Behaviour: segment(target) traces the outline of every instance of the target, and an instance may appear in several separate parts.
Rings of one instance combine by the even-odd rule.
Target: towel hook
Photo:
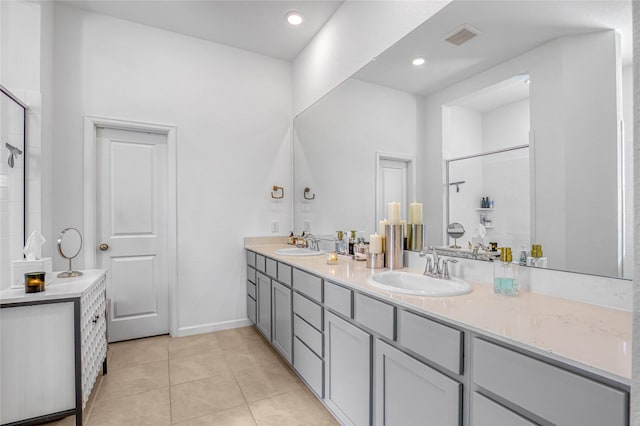
[[[284,188],[276,185],[274,185],[272,189],[271,196],[274,199],[280,199],[284,198]],[[279,192],[281,192],[280,196],[275,194]]]
[[[310,189],[309,187],[305,187],[304,192],[304,199],[309,200],[314,200],[315,198],[315,192],[314,194],[310,194]],[[311,195],[313,196],[308,196]]]

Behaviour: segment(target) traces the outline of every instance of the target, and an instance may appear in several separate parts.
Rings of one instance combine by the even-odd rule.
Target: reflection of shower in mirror
[[[5,143],[5,147],[9,150],[8,164],[10,168],[14,168],[15,162],[15,158],[18,156],[22,155],[23,151],[18,148],[8,143]]]

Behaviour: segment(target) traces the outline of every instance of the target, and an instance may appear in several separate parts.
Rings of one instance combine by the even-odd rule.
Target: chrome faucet
[[[419,255],[421,257],[426,257],[427,260],[424,273],[422,274],[429,276],[437,276],[439,273],[439,257],[436,249],[432,246],[429,247],[423,248]],[[427,256],[431,254],[431,257]]]
[[[310,233],[305,234],[305,240],[307,243],[308,249],[312,251],[320,251],[319,244],[319,240]]]
[[[435,248],[431,246],[422,250],[419,255],[421,257],[426,257],[426,261],[425,270],[423,274],[427,276],[431,276],[444,279],[450,279],[450,275],[448,267],[448,263],[457,263],[458,261],[454,259],[449,259],[445,258],[441,260]]]

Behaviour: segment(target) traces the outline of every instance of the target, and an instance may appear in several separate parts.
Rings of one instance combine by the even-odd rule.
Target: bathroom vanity
[[[336,265],[327,265],[326,256],[299,257],[279,256],[275,253],[283,244],[247,244],[247,305],[249,318],[290,364],[306,384],[343,424],[366,425],[405,425],[409,424],[494,426],[505,425],[628,425],[631,366],[631,313],[532,293],[509,297],[494,294],[491,285],[474,283],[470,294],[453,297],[425,297],[399,294],[373,287],[366,281],[373,271],[360,262],[341,259]]]
[[[106,358],[107,344],[105,311],[106,301],[105,292],[106,270],[87,270],[82,276],[75,278],[56,279],[41,293],[25,294],[24,289],[8,289],[0,292],[0,324],[2,339],[0,350],[1,401],[0,424],[36,424],[76,414],[76,425],[82,425],[82,412],[101,368],[106,373]]]

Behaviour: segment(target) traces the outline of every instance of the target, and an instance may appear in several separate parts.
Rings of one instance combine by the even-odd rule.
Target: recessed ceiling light
[[[414,66],[418,66],[423,65],[426,61],[424,58],[420,57],[413,59],[412,63]]]
[[[289,11],[285,16],[289,24],[296,26],[301,24],[304,20],[304,16],[301,12],[293,11]]]

